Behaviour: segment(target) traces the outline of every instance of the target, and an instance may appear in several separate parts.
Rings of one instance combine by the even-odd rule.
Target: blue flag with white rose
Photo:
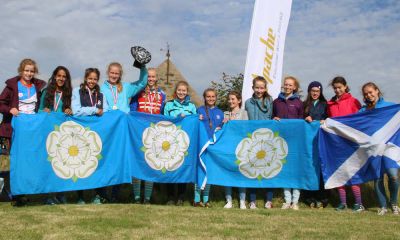
[[[132,111],[129,115],[129,125],[131,137],[131,141],[134,158],[131,159],[131,173],[133,177],[144,180],[163,183],[192,183],[196,182],[196,176],[198,165],[198,159],[199,147],[205,144],[208,140],[206,129],[204,129],[204,125],[198,120],[198,115],[190,115],[183,118],[179,117],[175,118],[159,115],[154,115]]]
[[[303,120],[287,120],[283,119],[280,121],[269,120],[265,121],[230,121],[223,126],[222,130],[216,132],[214,139],[208,143],[200,154],[201,161],[205,166],[205,170],[199,169],[198,176],[206,176],[206,181],[203,182],[203,187],[205,182],[214,185],[255,188],[295,188],[300,189],[315,190],[319,189],[320,164],[318,158],[318,150],[317,135],[319,127],[319,122],[308,123]]]
[[[128,143],[128,127],[126,114],[118,111],[104,113],[102,117],[91,116],[85,117],[71,117],[61,113],[42,113],[31,115],[22,114],[13,118],[13,131],[10,174],[11,180],[11,190],[13,195],[70,191],[74,190],[91,189],[111,185],[131,182],[130,162],[123,159],[133,159],[132,151]]]

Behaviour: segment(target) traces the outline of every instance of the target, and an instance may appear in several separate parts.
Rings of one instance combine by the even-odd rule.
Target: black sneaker
[[[27,206],[29,201],[30,200],[25,197],[16,197],[11,203],[12,206],[14,207],[18,207]]]

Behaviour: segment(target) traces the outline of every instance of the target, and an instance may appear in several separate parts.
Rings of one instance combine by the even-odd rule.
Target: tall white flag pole
[[[268,86],[268,92],[274,99],[279,95],[281,88],[282,73],[284,46],[291,10],[292,0],[256,0],[255,3],[253,15],[247,55],[244,75],[244,79],[242,93],[243,102],[244,102],[251,97],[253,92],[252,87],[252,81],[255,76],[262,76],[267,80]]]

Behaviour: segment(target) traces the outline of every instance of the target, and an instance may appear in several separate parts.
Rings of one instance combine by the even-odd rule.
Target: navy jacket
[[[306,112],[304,118],[309,116],[313,119],[311,120],[324,120],[328,117],[327,110],[327,102],[323,102],[319,101],[314,105],[312,102],[309,107],[308,114]]]

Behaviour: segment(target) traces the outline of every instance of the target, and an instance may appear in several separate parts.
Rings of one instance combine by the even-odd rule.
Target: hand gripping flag
[[[387,168],[400,168],[400,105],[393,105],[393,106],[382,108],[342,117],[327,119],[321,129],[319,136],[319,152],[321,160],[321,166],[326,189],[347,185],[360,184],[381,177]]]

